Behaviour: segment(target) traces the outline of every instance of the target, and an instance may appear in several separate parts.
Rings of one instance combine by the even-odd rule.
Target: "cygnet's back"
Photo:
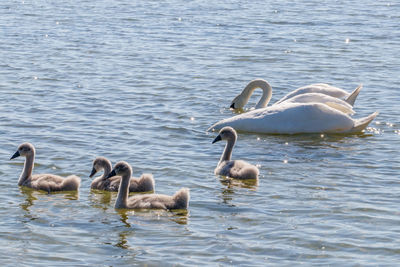
[[[137,195],[133,196],[128,199],[128,207],[135,209],[166,209],[170,210],[175,209],[187,209],[190,198],[189,188],[182,188],[172,196],[161,194],[157,194]]]
[[[230,161],[225,161],[220,163],[217,167],[214,172],[216,175],[220,175],[238,179],[257,179],[259,174],[259,171],[257,167],[242,160],[232,160]]]

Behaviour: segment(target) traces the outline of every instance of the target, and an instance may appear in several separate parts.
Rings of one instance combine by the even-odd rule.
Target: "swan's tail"
[[[352,106],[354,106],[355,101],[358,95],[363,87],[363,86],[361,83],[349,96],[349,98],[348,96],[346,100],[345,98],[345,102],[349,103]]]
[[[354,125],[350,132],[355,133],[355,132],[359,132],[363,131],[374,118],[380,113],[376,112],[375,112],[370,115],[364,118],[363,118],[356,120]]]
[[[174,208],[177,209],[188,209],[189,202],[190,198],[190,193],[188,188],[182,188],[174,194],[173,198],[175,202],[175,204]]]

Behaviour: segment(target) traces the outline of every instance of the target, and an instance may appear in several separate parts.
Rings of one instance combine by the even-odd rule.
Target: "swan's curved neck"
[[[34,164],[35,153],[33,151],[33,153],[26,156],[23,170],[20,176],[18,183],[18,185],[23,185],[26,180],[30,178],[31,178],[33,170]]]
[[[243,98],[244,96],[245,102],[246,104],[253,93],[255,89],[260,88],[264,91],[261,98],[257,104],[256,105],[255,109],[266,107],[268,104],[272,96],[272,88],[269,84],[269,83],[263,80],[254,80],[249,83],[245,88],[242,93]]]
[[[121,181],[119,187],[117,199],[115,204],[115,208],[126,208],[127,206],[127,201],[129,193],[129,187],[131,175],[131,171],[128,171],[122,176]]]
[[[103,166],[103,175],[101,179],[104,180],[108,179],[107,178],[107,177],[112,170],[112,167],[111,162],[107,161],[104,161]]]
[[[236,141],[236,137],[232,137],[228,139],[227,138],[227,142],[224,150],[222,155],[221,156],[219,163],[223,162],[224,161],[229,161],[231,159],[232,151]]]

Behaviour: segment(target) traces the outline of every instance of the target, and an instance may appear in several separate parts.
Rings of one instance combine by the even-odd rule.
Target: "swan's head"
[[[130,177],[132,172],[132,168],[131,167],[128,163],[124,161],[119,161],[121,162],[116,163],[113,169],[107,177],[108,178],[118,175],[119,176],[126,177],[126,176]]]
[[[232,109],[243,109],[246,104],[247,104],[248,100],[249,99],[245,97],[241,94],[238,94],[232,101],[230,107]]]
[[[35,151],[35,149],[33,145],[29,143],[24,143],[20,145],[19,146],[17,150],[14,154],[10,159],[10,160],[20,156],[24,156],[25,157],[30,155],[34,155]]]
[[[93,177],[96,173],[104,169],[105,167],[105,166],[109,165],[111,169],[111,163],[107,158],[103,157],[98,157],[93,161],[93,165],[91,173],[89,176],[89,177]]]
[[[223,140],[232,140],[236,141],[237,137],[237,133],[236,132],[232,127],[226,126],[221,129],[218,136],[214,139],[212,143],[214,143]]]
[[[237,110],[243,110],[244,107],[248,102],[253,92],[256,88],[261,88],[263,91],[263,95],[259,102],[257,103],[256,108],[262,108],[266,106],[271,98],[272,94],[272,89],[268,82],[262,79],[256,79],[251,81],[250,81],[246,87],[244,88],[242,92],[233,99],[231,103],[230,108]]]

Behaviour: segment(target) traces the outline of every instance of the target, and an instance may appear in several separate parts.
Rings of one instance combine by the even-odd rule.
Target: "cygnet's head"
[[[232,127],[226,126],[221,129],[218,136],[214,139],[212,143],[214,143],[223,140],[232,140],[236,141],[237,137],[237,133],[236,132]]]
[[[10,160],[20,156],[24,156],[25,157],[30,155],[34,155],[35,151],[35,149],[33,145],[29,143],[24,143],[20,145],[19,146],[17,150],[14,154],[10,159]]]
[[[107,177],[108,178],[112,177],[117,175],[120,176],[124,177],[125,176],[129,173],[129,177],[131,176],[132,170],[131,166],[126,162],[125,161],[121,161],[117,163],[116,163],[113,169]]]
[[[102,170],[103,170],[106,165],[111,165],[110,161],[107,158],[103,157],[98,157],[93,161],[93,165],[91,173],[89,176],[89,177],[93,177],[96,173]]]

